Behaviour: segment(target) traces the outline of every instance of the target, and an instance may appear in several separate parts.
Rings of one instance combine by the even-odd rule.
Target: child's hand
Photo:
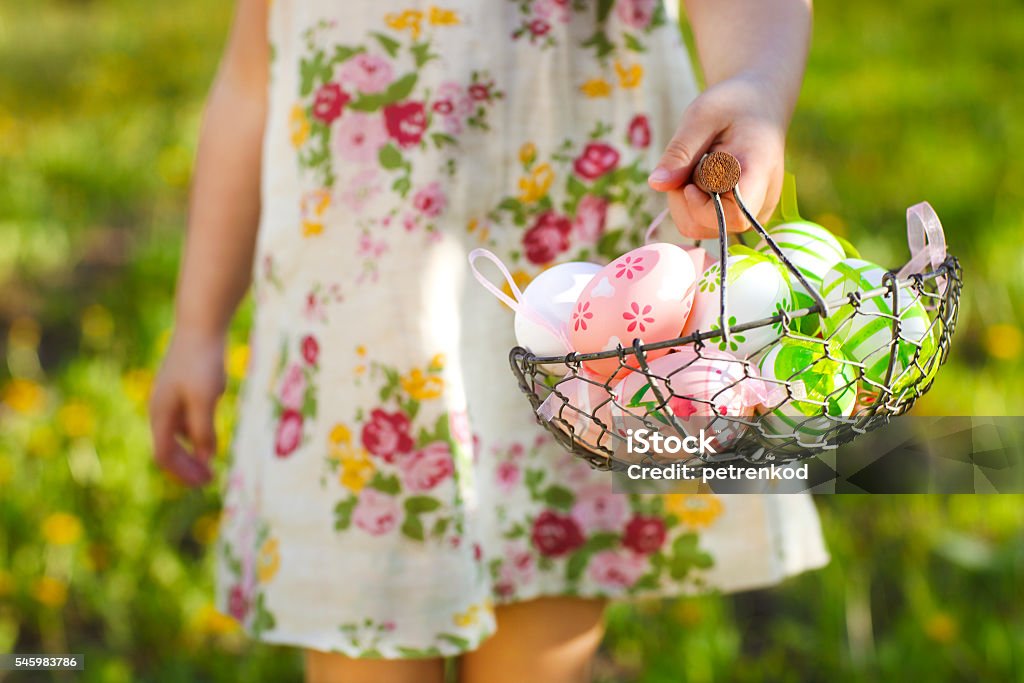
[[[784,165],[784,148],[787,119],[784,108],[765,81],[751,76],[738,76],[723,81],[705,90],[686,109],[679,127],[649,181],[651,188],[667,193],[671,216],[680,233],[689,238],[710,238],[718,235],[716,213],[711,198],[691,182],[693,169],[703,154],[711,149],[729,152],[741,162],[740,193],[748,209],[762,222],[773,212],[781,191]],[[750,227],[730,194],[722,196],[726,222],[731,232],[740,232]]]
[[[150,417],[154,446],[154,458],[160,467],[173,474],[189,487],[207,484],[212,478],[212,470],[209,463],[216,451],[216,437],[214,425],[214,413],[217,401],[226,386],[223,360],[224,340],[221,336],[205,337],[199,335],[175,334],[165,358],[150,400]]]

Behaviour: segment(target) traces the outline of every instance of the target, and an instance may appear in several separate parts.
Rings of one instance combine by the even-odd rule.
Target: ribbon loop
[[[945,238],[941,223],[935,211],[928,202],[922,202],[907,208],[907,238],[911,256],[907,263],[901,268],[897,275],[901,279],[920,272],[928,265],[935,271],[945,261],[947,253]]]

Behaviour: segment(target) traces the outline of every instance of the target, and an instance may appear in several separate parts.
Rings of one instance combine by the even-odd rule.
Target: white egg
[[[554,356],[565,355],[571,351],[552,330],[559,330],[567,335],[569,322],[578,297],[602,266],[585,262],[568,262],[551,267],[537,275],[527,286],[520,301],[520,307],[515,316],[514,326],[517,343],[538,356]],[[535,316],[549,323],[550,328],[536,322]],[[557,370],[557,366],[544,366],[545,371]],[[562,368],[557,374],[564,374],[566,368]],[[530,314],[523,312],[524,308],[529,310]]]

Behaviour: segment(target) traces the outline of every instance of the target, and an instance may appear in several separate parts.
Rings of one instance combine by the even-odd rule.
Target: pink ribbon
[[[944,263],[947,253],[944,233],[939,219],[931,205],[926,201],[907,208],[907,235],[911,258],[900,270],[897,275],[900,280],[916,273],[921,273],[925,267],[930,265],[931,269],[935,270]],[[945,278],[938,280],[941,288],[945,287]]]
[[[532,322],[540,326],[553,335],[564,348],[566,354],[571,353],[573,349],[564,329],[560,329],[534,309],[522,303],[523,294],[515,282],[510,272],[500,259],[494,253],[482,248],[475,248],[468,254],[469,266],[475,278],[483,287],[515,312],[524,316]],[[514,297],[510,297],[485,277],[478,269],[475,262],[480,258],[485,258],[495,264],[509,286]]]
[[[645,232],[644,240],[644,244],[648,244],[653,236],[658,227],[668,214],[670,209],[665,208],[655,217]]]

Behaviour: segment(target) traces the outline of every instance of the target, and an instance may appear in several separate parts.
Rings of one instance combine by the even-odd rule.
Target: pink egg
[[[679,336],[693,302],[696,275],[691,257],[685,250],[675,244],[655,243],[633,250],[611,262],[595,275],[579,296],[569,324],[569,337],[575,351],[579,353],[592,353],[617,349],[618,345],[630,348],[635,338],[646,344],[673,339]],[[603,377],[624,374],[629,371],[621,368],[618,357],[584,363],[588,370]],[[627,366],[638,367],[635,357],[626,356]],[[648,359],[663,356],[667,351],[648,353]]]
[[[595,451],[599,447],[613,449],[613,439],[610,432],[613,428],[612,413],[612,392],[604,384],[603,379],[585,372],[578,376],[568,377],[558,382],[537,411],[538,415],[559,429],[569,433]]]
[[[709,348],[702,349],[699,354],[688,346],[649,363],[650,374],[632,373],[616,385],[613,391],[615,401],[612,410],[616,430],[649,428],[638,418],[647,416],[647,421],[661,427],[664,435],[678,435],[667,419],[668,412],[675,416],[688,435],[696,436],[703,429],[720,452],[745,431],[744,418],[755,415],[755,409],[764,399],[765,388],[753,365],[747,365],[729,354]],[[662,408],[654,390],[655,386],[667,403]]]

